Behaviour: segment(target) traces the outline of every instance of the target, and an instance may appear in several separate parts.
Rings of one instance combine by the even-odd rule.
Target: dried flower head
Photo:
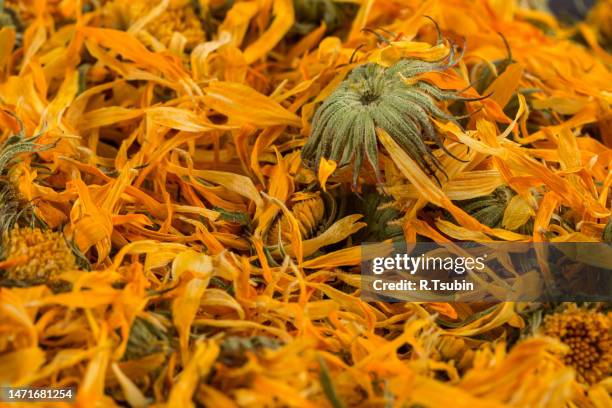
[[[402,228],[400,223],[401,214],[395,206],[391,197],[381,194],[374,189],[370,189],[364,188],[360,197],[353,196],[348,204],[352,211],[359,213],[364,215],[363,221],[368,225],[353,237],[354,242],[381,242],[388,239],[401,239],[404,237]]]
[[[516,196],[516,192],[507,186],[500,186],[494,190],[491,194],[467,200],[462,200],[457,203],[462,209],[471,215],[483,224],[493,228],[500,228],[504,227],[503,222],[505,212],[509,205],[512,199]],[[531,234],[533,227],[533,220],[529,219],[517,229],[520,233]]]
[[[580,309],[574,306],[563,312],[547,316],[544,321],[544,333],[549,336],[558,338],[571,349],[564,358],[566,364],[573,367],[576,371],[580,381],[593,384],[609,375],[612,369],[612,356],[611,317],[602,313]]]
[[[491,194],[484,196],[462,201],[459,203],[460,207],[483,224],[493,228],[501,226],[502,221],[505,210],[511,200],[516,194],[514,191],[506,186],[501,186],[494,190]]]
[[[453,58],[454,52],[450,52],[447,62],[428,62],[416,59],[404,59],[389,67],[384,67],[374,63],[366,63],[355,68],[351,73],[317,110],[313,119],[312,129],[307,142],[302,151],[302,157],[306,163],[318,167],[321,157],[338,162],[338,167],[346,165],[354,159],[353,186],[357,184],[358,175],[365,156],[373,168],[379,181],[381,180],[377,156],[378,150],[376,128],[382,128],[413,158],[423,170],[436,178],[436,169],[444,172],[443,167],[426,142],[430,141],[449,154],[436,132],[432,123],[432,118],[454,121],[455,118],[436,105],[436,101],[444,101],[469,100],[458,95],[456,91],[443,90],[432,84],[418,79],[417,75],[429,72],[445,70],[454,63]]]
[[[298,224],[302,238],[307,239],[311,237],[316,231],[323,220],[326,211],[324,202],[320,195],[316,193],[297,193],[292,198],[290,209]],[[289,242],[291,229],[289,220],[281,212],[270,228],[267,234],[267,243],[270,245]]]
[[[175,32],[179,33],[185,37],[186,41],[186,47],[190,49],[199,43],[205,41],[205,34],[201,22],[196,13],[190,1],[184,0],[170,1],[169,6],[158,16],[147,24],[145,29],[162,43],[167,46],[169,45]],[[114,1],[106,6],[106,14],[115,17],[115,20],[120,20],[128,19],[127,24],[133,23],[134,21],[150,12],[153,8],[157,6],[158,2],[137,0],[132,2]]]
[[[61,272],[77,269],[75,257],[62,234],[51,231],[44,231],[38,228],[14,228],[2,236],[2,250],[4,258],[9,261],[6,269],[5,278],[11,280],[24,281],[54,280]]]

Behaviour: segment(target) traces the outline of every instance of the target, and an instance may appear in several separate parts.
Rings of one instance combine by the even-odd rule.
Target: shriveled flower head
[[[61,272],[77,269],[75,257],[63,236],[59,232],[45,231],[38,228],[15,228],[5,233],[2,238],[2,254],[8,265],[5,272],[5,278],[11,280],[24,281],[54,280]]]
[[[436,178],[436,170],[444,172],[441,164],[426,142],[432,142],[449,154],[436,132],[431,119],[455,120],[453,116],[449,115],[436,105],[436,101],[469,100],[460,96],[454,91],[442,90],[434,85],[419,79],[417,75],[433,71],[443,71],[454,63],[452,51],[447,62],[428,62],[416,59],[404,59],[389,67],[384,67],[374,63],[366,63],[355,68],[350,74],[316,111],[313,119],[311,132],[307,142],[302,151],[302,157],[307,164],[317,168],[322,157],[336,161],[339,167],[345,165],[354,160],[353,185],[357,184],[358,175],[365,157],[372,166],[379,181],[381,180],[377,156],[378,149],[376,128],[382,128],[398,143],[423,170]]]
[[[484,225],[494,228],[501,226],[504,213],[510,201],[516,194],[513,190],[506,186],[501,186],[494,190],[491,194],[484,196],[459,202],[460,207],[471,215]]]
[[[324,201],[319,194],[313,193],[299,193],[294,195],[290,209],[296,220],[300,229],[300,233],[303,239],[311,238],[323,220],[326,212]],[[267,243],[270,245],[289,242],[291,229],[290,222],[285,215],[281,213],[272,225],[267,234]]]
[[[612,368],[612,354],[611,317],[602,313],[584,310],[573,307],[563,312],[547,316],[544,322],[544,333],[549,336],[558,338],[571,349],[564,357],[565,363],[575,369],[580,381],[593,384],[610,375]]]
[[[168,7],[159,15],[146,24],[145,29],[165,46],[169,45],[175,32],[180,33],[186,40],[186,48],[192,48],[199,43],[205,41],[205,34],[200,21],[192,4],[189,0],[174,0],[169,2]],[[157,6],[159,2],[152,1],[138,0],[127,2],[116,0],[107,5],[105,9],[105,14],[111,17],[115,21],[119,21],[124,25],[130,25],[144,15],[150,12]]]

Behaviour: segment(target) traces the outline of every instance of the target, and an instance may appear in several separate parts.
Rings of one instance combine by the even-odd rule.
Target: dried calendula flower
[[[545,334],[559,339],[571,349],[564,357],[565,363],[575,369],[580,381],[592,384],[597,382],[609,375],[612,369],[612,339],[611,332],[612,328],[610,315],[578,308],[574,305],[563,312],[550,315],[545,318],[543,329]]]
[[[17,227],[4,234],[2,238],[2,254],[5,259],[4,264],[6,264],[5,275],[6,279],[17,281],[28,281],[53,280],[63,272],[77,269],[75,257],[66,241],[61,233],[37,228],[21,228]]]
[[[513,199],[518,198],[515,192],[507,186],[500,186],[494,190],[491,194],[467,200],[462,200],[458,202],[459,207],[471,215],[483,224],[493,228],[505,227],[504,222],[504,216]],[[533,226],[531,220],[523,218],[515,226],[520,232],[529,233]],[[522,222],[522,225],[518,225]]]
[[[306,239],[311,237],[315,233],[325,216],[326,211],[325,204],[319,193],[296,193],[292,199],[292,204],[290,208],[297,222],[300,229],[301,236]],[[274,222],[267,234],[267,243],[270,245],[281,243],[289,242],[291,229],[290,222],[282,212]]]
[[[387,68],[374,63],[366,63],[355,68],[351,73],[317,110],[314,117],[311,133],[302,151],[302,157],[306,163],[317,167],[323,157],[338,162],[338,167],[346,165],[354,159],[353,178],[353,185],[356,186],[364,155],[373,168],[379,181],[381,180],[377,156],[378,152],[376,128],[382,128],[397,142],[424,171],[436,178],[436,170],[445,171],[426,141],[431,141],[448,154],[453,155],[445,148],[432,123],[432,118],[454,121],[456,119],[436,105],[436,101],[466,101],[471,99],[461,97],[456,91],[443,90],[434,85],[419,79],[417,75],[433,71],[442,71],[454,64],[452,51],[447,58],[447,62],[429,62],[416,59],[404,59]]]
[[[354,212],[364,214],[364,221],[368,226],[354,236],[355,242],[381,242],[388,239],[394,240],[403,238],[403,231],[399,221],[401,214],[394,206],[393,199],[372,189],[365,191],[361,197],[354,197],[350,200],[349,205]]]
[[[167,46],[169,45],[175,32],[179,33],[186,38],[186,47],[190,49],[199,43],[205,41],[205,34],[200,21],[190,1],[186,0],[175,0],[169,2],[168,7],[160,14],[147,23],[144,28],[152,35],[163,44]],[[154,9],[158,4],[157,2],[138,0],[127,3],[122,1],[116,0],[106,6],[106,13],[113,16],[120,21],[125,20],[123,24],[131,24]]]
[[[501,186],[490,194],[485,196],[463,201],[458,205],[480,222],[490,227],[496,227],[500,226],[502,221],[504,212],[509,202],[517,194],[512,190],[505,186]]]

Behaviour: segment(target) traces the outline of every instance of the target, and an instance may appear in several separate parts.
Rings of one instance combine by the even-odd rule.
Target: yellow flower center
[[[44,279],[52,280],[64,271],[77,269],[75,258],[61,233],[50,231],[43,231],[37,228],[15,228],[3,236],[4,255],[7,260],[13,261],[6,270],[6,278],[13,280],[23,281]]]
[[[575,309],[571,309],[565,312],[552,315],[545,318],[544,330],[546,335],[559,339],[571,349],[564,357],[565,363],[575,369],[580,381],[592,384],[598,382],[609,374],[612,368],[612,337],[610,336],[611,324],[611,317],[605,314]]]
[[[146,30],[159,40],[164,45],[168,46],[175,31],[181,34],[187,39],[187,48],[192,48],[199,43],[205,41],[205,35],[200,22],[193,8],[188,4],[177,3],[169,6],[164,13],[146,26]],[[143,1],[136,1],[129,7],[130,18],[134,21],[152,9],[156,4],[155,2]]]

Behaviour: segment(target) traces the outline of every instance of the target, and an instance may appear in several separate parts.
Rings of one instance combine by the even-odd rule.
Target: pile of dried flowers
[[[611,1],[601,0],[584,22],[564,26],[548,13],[512,0],[152,0],[0,0],[0,385],[76,386],[78,406],[234,407],[239,406],[612,407],[612,317],[606,304],[566,305],[521,304],[369,303],[360,300],[360,243],[385,240],[583,242],[611,241],[612,130]]]

